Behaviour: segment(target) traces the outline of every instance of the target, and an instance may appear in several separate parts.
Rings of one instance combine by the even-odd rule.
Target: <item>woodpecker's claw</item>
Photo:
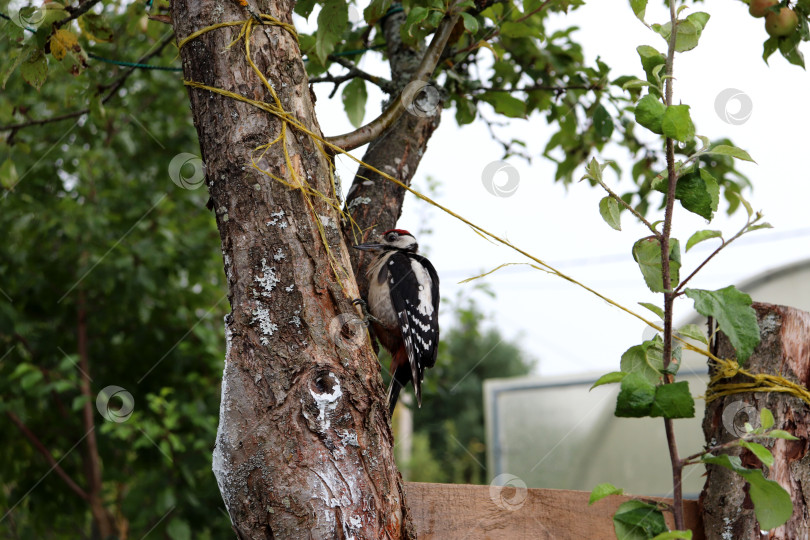
[[[367,303],[363,298],[353,299],[352,304],[355,305],[360,305],[363,316],[363,323],[368,327],[370,322],[381,323],[377,318],[369,313]]]

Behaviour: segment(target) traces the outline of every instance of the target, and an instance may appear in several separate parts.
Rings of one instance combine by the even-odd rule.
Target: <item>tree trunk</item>
[[[232,310],[224,322],[227,341],[219,427],[212,465],[229,514],[239,538],[414,538],[400,476],[394,464],[391,435],[378,363],[350,301],[359,296],[336,212],[328,203],[313,197],[311,211],[301,191],[290,189],[251,167],[252,150],[278,137],[282,126],[276,118],[251,105],[201,89],[188,90],[221,239]],[[228,48],[241,27],[227,27],[207,32],[181,49],[185,79],[267,102],[273,100],[246,61],[242,42]],[[254,31],[250,47],[255,63],[276,90],[284,108],[314,132],[319,133],[301,53],[293,37],[279,26],[263,26]],[[173,0],[172,15],[178,41],[197,30],[222,21],[244,20],[249,16],[237,3],[208,0]],[[287,147],[293,171],[321,193],[332,193],[329,164],[309,137],[288,128]],[[259,162],[261,167],[290,182],[292,178],[279,144],[272,147]],[[293,4],[290,0],[259,1],[259,10],[289,24]],[[331,265],[317,225],[322,224],[335,262]]]
[[[427,146],[428,141],[438,126],[441,118],[442,101],[431,101],[424,109],[405,113],[380,137],[371,142],[363,158],[364,162],[396,178],[406,185],[410,184]],[[355,239],[350,223],[344,225],[347,242],[365,241],[395,226],[401,213],[406,191],[402,188],[360,165],[347,196],[346,210],[365,234],[363,239]],[[411,79],[420,64],[424,50],[415,51],[404,44],[400,36],[400,29],[407,16],[403,11],[387,16],[382,23],[393,82],[398,91],[403,89]],[[350,253],[361,293],[365,295],[368,285],[365,271],[372,257],[369,252],[355,250]],[[429,86],[430,98],[439,98],[438,88]],[[396,95],[392,99],[401,99]]]
[[[808,444],[810,437],[810,407],[799,399],[779,392],[734,394],[720,398],[707,405],[703,425],[706,442],[711,445],[721,444],[737,438],[744,433],[744,423],[748,422],[756,428],[759,424],[759,412],[767,407],[775,417],[775,428],[788,431],[801,440],[772,439],[765,443],[774,456],[774,464],[770,469],[763,467],[765,476],[776,481],[790,493],[794,508],[793,516],[786,524],[765,534],[761,533],[748,492],[748,485],[739,475],[722,467],[711,465],[707,466],[707,479],[701,497],[706,540],[750,540],[764,538],[786,540],[807,539],[810,532],[810,455]],[[755,303],[761,338],[761,342],[744,366],[750,372],[777,374],[808,387],[810,383],[810,313],[789,307]],[[716,356],[723,358],[735,358],[734,349],[724,335],[718,334]],[[739,456],[744,466],[752,468],[762,465],[747,449],[735,448],[729,454]],[[739,375],[728,382],[750,382],[746,377]]]

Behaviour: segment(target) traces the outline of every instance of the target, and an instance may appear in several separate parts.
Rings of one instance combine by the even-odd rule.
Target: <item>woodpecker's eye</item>
[[[397,234],[393,232],[392,232],[388,234],[386,238],[389,242],[392,242],[396,240],[397,238]]]

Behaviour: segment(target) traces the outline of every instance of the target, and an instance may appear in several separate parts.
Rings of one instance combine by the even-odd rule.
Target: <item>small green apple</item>
[[[785,36],[793,32],[796,28],[798,24],[798,16],[794,10],[784,7],[777,13],[770,12],[765,16],[765,28],[768,34],[773,37],[778,37]]]
[[[778,0],[750,0],[749,8],[749,12],[751,16],[758,18],[764,17],[766,14],[766,10],[770,7],[778,4]]]

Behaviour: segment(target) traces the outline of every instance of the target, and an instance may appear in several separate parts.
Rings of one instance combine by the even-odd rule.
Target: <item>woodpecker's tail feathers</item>
[[[411,376],[408,364],[398,366],[393,375],[389,386],[388,393],[389,415],[392,417],[401,391],[408,382]]]

